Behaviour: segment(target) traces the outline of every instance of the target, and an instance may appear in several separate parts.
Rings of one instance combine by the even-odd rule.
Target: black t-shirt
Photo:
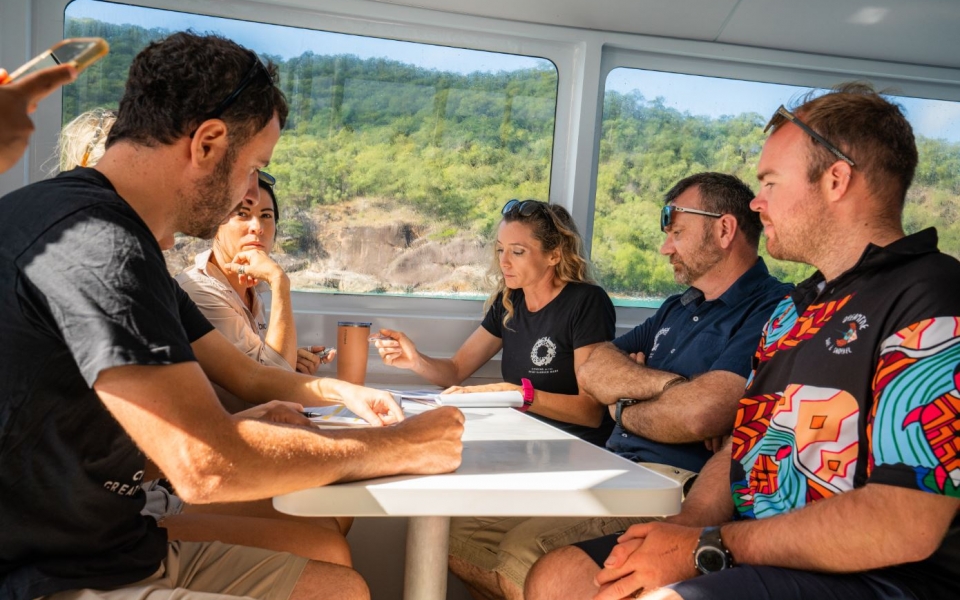
[[[603,289],[596,285],[581,283],[568,283],[553,300],[536,312],[526,310],[523,289],[511,290],[511,297],[515,313],[504,328],[503,318],[506,313],[500,297],[493,303],[482,322],[483,328],[503,341],[501,369],[503,380],[518,386],[523,378],[529,379],[535,389],[551,393],[575,395],[580,393],[574,366],[574,350],[592,344],[612,340],[615,333],[615,310],[611,301]],[[600,428],[591,428],[558,421],[530,413],[534,417],[600,446],[604,446],[614,423],[606,411]]]
[[[102,175],[91,169],[79,169],[13,192],[0,200],[5,217],[0,220],[0,340],[0,562],[0,597],[19,600],[81,587],[105,588],[132,583],[154,574],[166,552],[166,532],[140,513],[145,501],[140,487],[145,457],[91,390],[101,371],[121,365],[165,365],[195,360],[189,344],[213,328],[167,273],[161,249],[145,224]]]

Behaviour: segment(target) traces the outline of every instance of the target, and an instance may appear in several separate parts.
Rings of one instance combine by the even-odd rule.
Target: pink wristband
[[[533,403],[535,391],[531,381],[522,377],[521,381],[523,400],[523,406],[517,409],[525,413]]]

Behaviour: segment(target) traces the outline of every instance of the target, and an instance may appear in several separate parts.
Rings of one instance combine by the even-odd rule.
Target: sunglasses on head
[[[258,177],[259,183],[272,189],[276,185],[276,181],[275,177],[261,170],[258,173]]]
[[[253,64],[241,80],[235,89],[209,113],[205,120],[219,118],[237,99],[242,93],[253,81],[258,74],[262,73],[266,76],[268,80],[271,80],[270,74],[262,60],[257,53],[250,51],[254,58]]]
[[[503,207],[501,211],[501,215],[506,215],[512,212],[515,212],[524,218],[529,217],[539,210],[543,211],[547,209],[547,203],[541,202],[534,200],[525,200],[521,201],[517,199],[510,199]]]
[[[764,129],[764,134],[772,127],[778,127],[785,121],[790,121],[799,127],[821,145],[832,153],[839,159],[847,163],[851,166],[855,166],[855,162],[830,142],[816,132],[810,127],[798,118],[791,112],[781,105],[771,118]]]
[[[232,106],[243,92],[254,80],[261,72],[272,84],[272,78],[266,66],[258,55],[252,51],[250,52],[254,59],[253,64],[238,84],[236,88],[227,96],[210,112],[201,121],[220,118],[226,110]],[[196,132],[195,129],[190,135],[191,139]]]
[[[668,204],[662,207],[660,218],[660,227],[662,232],[666,232],[666,229],[672,225],[674,213],[680,212],[700,215],[715,218],[719,218],[723,216],[721,213],[714,213],[695,209],[680,207]]]

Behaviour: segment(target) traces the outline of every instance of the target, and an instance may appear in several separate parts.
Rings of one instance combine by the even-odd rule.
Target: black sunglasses
[[[668,204],[662,207],[660,218],[660,227],[662,232],[666,232],[666,229],[673,223],[673,214],[676,212],[690,213],[715,218],[719,218],[723,216],[723,214],[704,211],[695,209],[680,207]]]
[[[257,75],[263,73],[272,84],[272,79],[266,66],[258,55],[254,52],[250,51],[254,58],[254,63],[241,80],[235,89],[210,112],[204,117],[200,122],[220,118],[226,110],[230,108],[246,88],[253,82]],[[191,139],[196,132],[196,128],[190,135]]]
[[[275,177],[261,170],[258,173],[258,177],[259,183],[268,187],[272,189],[276,185],[276,181]]]
[[[764,130],[764,134],[772,127],[778,127],[785,120],[792,122],[799,127],[816,141],[832,153],[839,159],[847,163],[851,166],[855,166],[855,162],[830,142],[816,132],[810,127],[798,118],[791,112],[781,105],[768,122]]]
[[[220,118],[225,111],[233,104],[242,93],[253,81],[258,74],[262,73],[266,76],[268,80],[271,80],[270,74],[262,60],[257,53],[250,51],[254,58],[254,63],[241,80],[235,89],[209,113],[204,120]]]
[[[502,207],[501,214],[504,216],[512,212],[516,212],[522,217],[526,218],[532,216],[538,210],[542,211],[547,210],[548,203],[532,200],[525,200],[521,201],[517,199],[511,199]]]

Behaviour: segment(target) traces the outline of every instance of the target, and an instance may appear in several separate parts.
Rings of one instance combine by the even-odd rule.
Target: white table
[[[463,465],[452,474],[425,476],[395,476],[308,489],[276,497],[273,501],[276,510],[297,516],[410,516],[407,536],[404,593],[405,600],[442,600],[445,596],[450,516],[657,516],[675,514],[680,510],[681,488],[676,482],[511,409],[465,409]],[[407,414],[419,411],[404,403]]]

